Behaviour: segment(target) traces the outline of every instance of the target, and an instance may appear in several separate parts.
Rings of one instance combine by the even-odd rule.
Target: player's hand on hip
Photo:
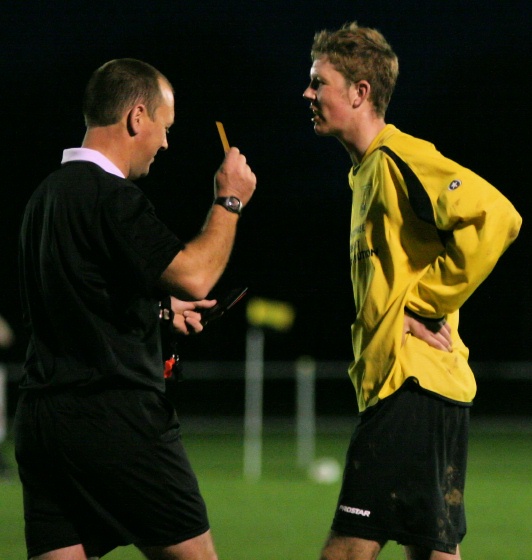
[[[432,347],[442,351],[452,352],[452,347],[451,328],[445,320],[438,321],[424,320],[420,317],[414,317],[405,312],[404,320],[403,335],[403,345],[408,333],[419,339],[424,341]]]

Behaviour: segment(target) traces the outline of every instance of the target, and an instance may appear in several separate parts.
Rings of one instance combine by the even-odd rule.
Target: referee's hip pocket
[[[146,436],[158,440],[170,441],[179,435],[179,421],[173,405],[163,394],[153,391],[137,391],[137,401],[131,405],[132,412],[136,417],[136,421],[133,421]]]
[[[157,418],[156,425],[157,431],[160,441],[165,442],[171,442],[180,438],[180,424],[177,414],[173,405],[164,394],[156,394],[157,404]]]
[[[162,434],[161,433],[160,439],[162,442],[169,443],[178,440],[180,437],[180,432],[179,428],[171,428]]]

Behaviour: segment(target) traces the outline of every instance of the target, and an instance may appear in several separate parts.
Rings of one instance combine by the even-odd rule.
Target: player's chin
[[[326,134],[325,129],[325,124],[321,118],[319,116],[315,115],[311,120],[312,120],[314,131],[317,135],[324,135]]]
[[[316,135],[321,136],[329,136],[330,132],[327,127],[323,126],[323,124],[318,123],[314,123],[314,131]]]

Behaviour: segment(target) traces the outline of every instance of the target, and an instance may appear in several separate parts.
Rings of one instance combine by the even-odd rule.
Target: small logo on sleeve
[[[448,187],[448,190],[453,191],[460,187],[462,183],[461,180],[457,179],[451,182]]]

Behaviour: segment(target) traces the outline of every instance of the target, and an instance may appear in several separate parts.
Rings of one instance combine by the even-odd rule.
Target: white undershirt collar
[[[122,178],[125,178],[124,174],[119,170],[117,166],[101,153],[95,150],[86,148],[78,147],[80,148],[75,148],[65,149],[63,152],[62,164],[76,161],[84,161],[91,162],[97,165],[107,172]]]

